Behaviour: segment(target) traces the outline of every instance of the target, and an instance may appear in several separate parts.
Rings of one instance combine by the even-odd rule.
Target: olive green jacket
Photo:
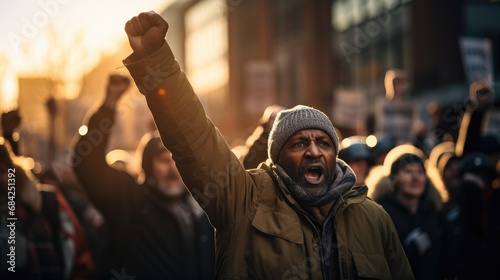
[[[277,177],[273,176],[265,163],[260,169],[246,170],[232,152],[218,130],[206,116],[203,108],[166,42],[157,52],[139,61],[124,61],[141,92],[145,95],[165,146],[171,151],[177,166],[192,195],[206,212],[217,231],[216,244],[216,271],[218,279],[337,279],[334,274],[343,279],[370,278],[377,279],[413,279],[411,270],[390,217],[379,205],[366,197],[366,187],[353,188],[342,196],[341,205],[333,220],[338,248],[338,271],[326,267],[321,260],[328,257],[322,255],[315,227]]]

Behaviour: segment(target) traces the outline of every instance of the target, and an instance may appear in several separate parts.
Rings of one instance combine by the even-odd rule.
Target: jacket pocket
[[[303,244],[303,238],[302,227],[298,218],[296,219],[285,214],[277,211],[273,211],[267,208],[261,206],[257,208],[257,209],[254,217],[252,221],[252,226],[263,233],[281,238],[294,243],[299,244]]]
[[[387,263],[384,255],[371,254],[361,253],[354,253],[353,251],[352,255],[356,271],[359,278],[366,279],[391,279],[391,274]]]

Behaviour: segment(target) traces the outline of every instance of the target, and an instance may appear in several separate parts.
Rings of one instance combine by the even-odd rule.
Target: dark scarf
[[[279,176],[287,188],[298,202],[305,207],[321,207],[335,201],[354,186],[356,179],[354,172],[352,170],[344,161],[337,159],[335,171],[334,170],[333,182],[329,183],[327,188],[322,193],[315,195],[307,194],[302,187],[289,177],[287,173],[279,165],[275,164],[272,167],[273,172]]]
[[[292,180],[284,170],[280,166],[275,164],[271,167],[273,171],[284,183],[286,187],[297,201],[300,204],[305,208],[307,214],[322,225],[316,227],[320,232],[320,243],[324,253],[323,258],[329,261],[330,265],[335,265],[338,272],[337,262],[338,254],[335,244],[335,237],[333,231],[333,224],[332,218],[342,203],[338,203],[344,193],[348,191],[355,185],[356,179],[354,172],[344,161],[337,159],[333,179],[331,183],[327,184],[328,187],[321,193],[317,195],[311,195],[306,193],[302,187]]]

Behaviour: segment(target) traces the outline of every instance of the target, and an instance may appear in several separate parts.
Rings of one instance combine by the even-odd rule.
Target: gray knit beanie
[[[301,130],[308,129],[319,129],[327,133],[333,142],[336,153],[338,154],[338,137],[330,120],[324,113],[314,108],[302,105],[298,105],[293,108],[280,111],[277,115],[268,139],[268,155],[274,164],[277,162],[280,152],[283,146],[288,139]]]

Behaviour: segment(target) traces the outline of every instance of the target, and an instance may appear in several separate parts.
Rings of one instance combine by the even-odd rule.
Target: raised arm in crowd
[[[337,157],[339,140],[331,122],[325,114],[313,108],[301,105],[278,113],[270,133],[268,143],[268,160],[258,169],[247,171],[231,151],[222,135],[206,115],[200,102],[165,40],[168,24],[155,12],[142,13],[128,21],[125,27],[133,53],[124,61],[137,86],[146,99],[160,133],[163,143],[171,152],[185,183],[193,196],[204,209],[217,230],[216,251],[216,277],[222,279],[345,279],[371,278],[386,279],[413,279],[412,272],[391,219],[381,206],[366,198],[366,186],[355,187],[355,176],[351,169]]]

